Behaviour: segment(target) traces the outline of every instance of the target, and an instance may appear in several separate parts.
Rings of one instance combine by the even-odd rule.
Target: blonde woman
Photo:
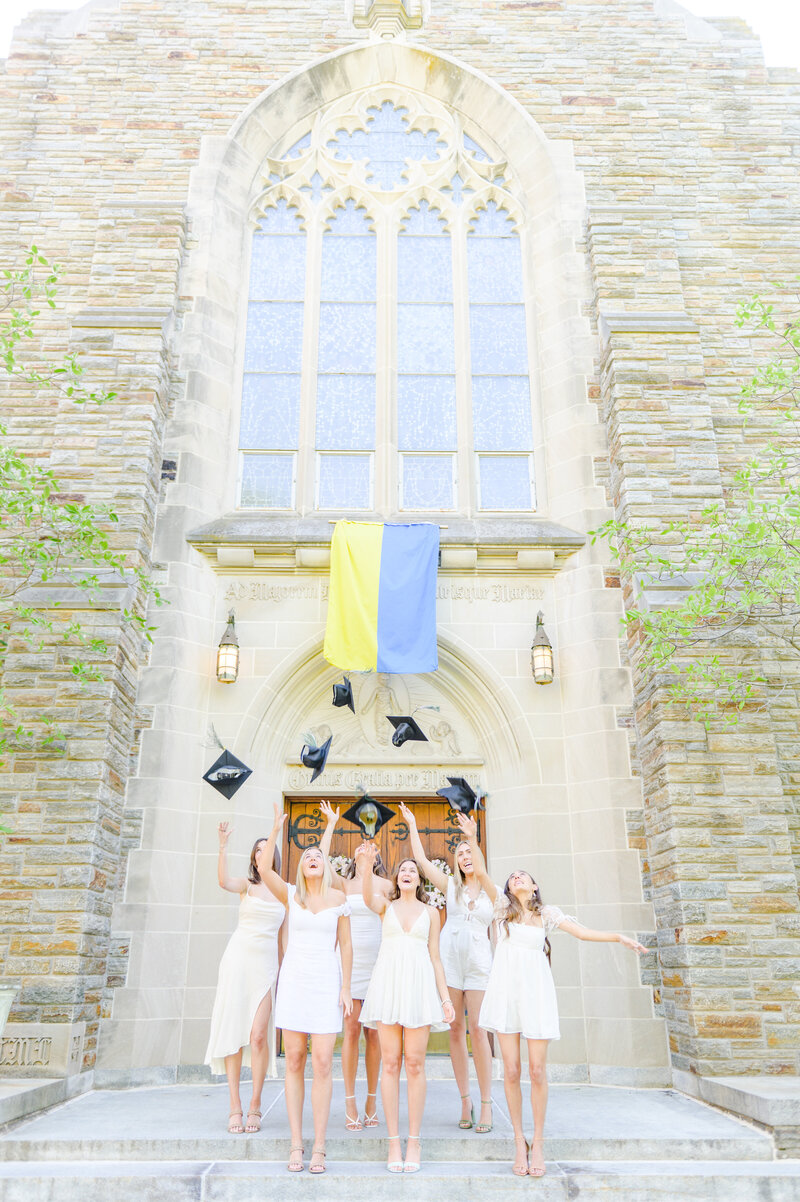
[[[261,1127],[261,1094],[266,1073],[275,1076],[273,998],[278,969],[278,934],[286,912],[263,883],[264,872],[274,864],[276,835],[256,840],[251,851],[247,878],[230,876],[228,868],[227,847],[232,830],[229,823],[222,821],[219,825],[218,881],[222,890],[240,895],[238,924],[227,945],[220,964],[209,1039],[205,1060],[215,1074],[226,1072],[230,1101],[228,1130],[231,1134],[256,1133]],[[252,1095],[245,1124],[240,1097],[240,1078],[243,1063],[252,1069]]]
[[[370,871],[363,878],[364,900],[383,920],[380,950],[361,1013],[362,1025],[378,1029],[382,1061],[381,1091],[389,1141],[387,1169],[393,1173],[414,1173],[420,1169],[420,1131],[426,1095],[425,1059],[430,1030],[443,1030],[455,1018],[439,954],[439,912],[427,903],[419,869],[414,859],[401,860],[390,897],[375,888],[372,868],[378,850],[371,844],[367,853]],[[399,1120],[399,1083],[404,1061],[407,1079],[409,1135],[405,1161],[400,1157]]]
[[[344,1019],[344,1031],[341,1053],[342,1072],[345,1089],[345,1126],[352,1131],[378,1126],[377,1091],[381,1059],[378,1035],[374,1029],[364,1028],[367,1089],[363,1121],[359,1118],[355,1089],[361,1030],[361,1010],[381,943],[381,922],[376,913],[367,906],[363,894],[363,880],[366,872],[371,871],[373,875],[373,888],[387,896],[393,887],[378,854],[370,868],[367,857],[371,844],[365,842],[356,848],[348,875],[334,874],[336,883],[347,895],[350,911],[351,935],[353,950],[353,967],[351,983],[352,1011]],[[327,801],[322,801],[319,808],[328,822],[320,844],[325,855],[329,857],[334,830],[339,817],[339,807],[335,811]]]
[[[474,1128],[480,1135],[492,1131],[491,1070],[491,1050],[487,1035],[479,1023],[479,1015],[492,963],[492,948],[489,935],[497,889],[485,873],[485,863],[479,848],[476,853],[468,840],[470,835],[477,837],[476,823],[461,814],[455,815],[465,839],[455,848],[452,876],[437,867],[426,855],[419,836],[413,810],[401,803],[400,810],[409,828],[412,851],[426,878],[446,896],[447,919],[442,931],[440,945],[447,986],[455,1013],[455,1021],[451,1024],[449,1046],[454,1075],[463,1102],[459,1128],[470,1129],[476,1121],[470,1092],[466,1012],[481,1103],[480,1117]],[[483,873],[483,879],[477,873],[478,862]]]
[[[587,929],[555,906],[543,905],[539,887],[527,871],[517,870],[509,876],[499,903],[498,940],[490,977],[479,1016],[482,1027],[497,1034],[504,1066],[504,1088],[515,1139],[515,1160],[512,1167],[514,1175],[540,1177],[545,1173],[543,1134],[548,1092],[546,1061],[549,1040],[560,1038],[555,988],[550,967],[549,934],[557,928],[583,941],[619,943],[640,954],[646,950],[640,943],[623,934]],[[522,1116],[520,1038],[526,1040],[530,1077],[534,1129],[532,1145],[529,1150],[523,1131]],[[478,849],[476,835],[470,834],[469,843],[477,862]],[[478,872],[484,885],[490,884],[483,868]]]
[[[275,871],[267,870],[264,883],[286,908],[288,919],[287,945],[278,986],[275,1013],[276,1025],[282,1029],[286,1064],[285,1092],[291,1135],[289,1172],[303,1171],[302,1119],[304,1099],[304,1072],[310,1035],[313,1080],[311,1092],[315,1139],[309,1169],[314,1175],[325,1172],[325,1143],[332,1091],[332,1063],[335,1040],[342,1027],[343,1015],[351,1012],[350,982],[352,962],[349,910],[344,891],[334,887],[330,865],[318,846],[306,848],[299,861],[295,885],[286,884]],[[287,815],[276,805],[272,839],[280,832]]]

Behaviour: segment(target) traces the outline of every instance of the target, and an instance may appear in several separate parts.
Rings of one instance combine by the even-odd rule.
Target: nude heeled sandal
[[[405,1168],[404,1162],[402,1159],[397,1161],[388,1161],[386,1167],[389,1172],[395,1174],[403,1173]],[[393,1138],[399,1141],[399,1135],[387,1137],[390,1142]]]
[[[354,1131],[362,1130],[362,1123],[358,1116],[357,1107],[356,1108],[356,1116],[354,1119],[345,1114],[346,1123],[345,1124],[347,1130]],[[349,1100],[356,1100],[355,1094],[351,1096],[344,1096],[345,1103]]]
[[[302,1146],[290,1147],[290,1157],[287,1166],[287,1171],[296,1173],[303,1171],[304,1167],[302,1159],[304,1151]],[[300,1162],[293,1162],[294,1153],[300,1153]]]

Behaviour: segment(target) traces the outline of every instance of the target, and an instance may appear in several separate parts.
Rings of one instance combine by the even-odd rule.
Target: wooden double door
[[[392,874],[402,859],[412,855],[408,827],[399,810],[399,802],[404,801],[414,813],[423,848],[430,859],[443,858],[451,868],[455,849],[462,837],[450,804],[441,798],[382,797],[378,799],[396,813],[377,833],[375,840],[388,871]],[[288,815],[285,831],[282,861],[284,879],[294,882],[298,861],[306,847],[318,844],[325,829],[325,820],[320,811],[318,798],[294,797],[286,800],[285,805]],[[359,827],[343,819],[342,815],[357,799],[349,798],[331,803],[340,806],[341,813],[334,832],[331,854],[351,857],[364,836]],[[476,816],[478,820],[479,839],[485,852],[483,823],[485,815],[480,811]]]

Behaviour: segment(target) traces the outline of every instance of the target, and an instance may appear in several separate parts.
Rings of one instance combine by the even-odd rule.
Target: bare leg
[[[498,1034],[496,1036],[499,1042],[503,1061],[504,1075],[504,1089],[515,1140],[515,1159],[512,1170],[518,1176],[527,1175],[528,1167],[527,1155],[528,1151],[524,1135],[522,1121],[522,1100],[520,1082],[521,1073],[520,1054],[520,1038],[518,1034]]]
[[[242,1057],[242,1050],[224,1057],[225,1069],[229,1091],[229,1113],[232,1119],[237,1115],[240,1121],[238,1125],[229,1120],[229,1130],[234,1126],[244,1129],[241,1100],[240,1099],[240,1081]],[[237,1130],[231,1133],[241,1133]]]
[[[287,1113],[290,1125],[291,1145],[293,1149],[302,1148],[303,1144],[302,1133],[302,1124],[304,1097],[304,1072],[307,1056],[307,1034],[284,1030],[283,1034],[285,1054],[285,1094]]]
[[[352,1013],[344,1016],[343,1039],[341,1050],[341,1060],[345,1097],[345,1115],[353,1130],[360,1127],[357,1103],[355,1099],[355,1089],[359,1052],[359,1042],[361,1030],[360,1015],[363,1001],[354,999]]]
[[[365,1059],[367,1083],[367,1098],[365,1104],[365,1120],[377,1119],[377,1096],[378,1082],[381,1063],[381,1050],[377,1031],[370,1028],[364,1028],[366,1046]]]
[[[268,1027],[272,1004],[271,994],[267,994],[262,1000],[256,1013],[250,1035],[252,1086],[252,1095],[248,1115],[247,1131],[256,1131],[260,1129],[260,1114],[262,1102],[262,1091],[268,1065],[269,1054],[268,1039]],[[255,1119],[253,1123],[248,1120]]]
[[[455,1079],[461,1098],[461,1123],[471,1125],[471,1106],[468,1057],[466,1034],[465,999],[463,991],[447,986],[455,1013],[455,1021],[450,1025],[449,1038],[449,1051]]]
[[[425,1103],[427,1084],[425,1072],[425,1059],[430,1030],[429,1026],[404,1029],[404,1058],[407,1080],[409,1124],[409,1141],[406,1157],[406,1171],[409,1171],[409,1164],[419,1166],[420,1160],[420,1149],[419,1140]]]
[[[481,1105],[480,1117],[478,1127],[489,1127],[492,1123],[492,1114],[491,1105],[487,1104],[491,1098],[491,1050],[487,1033],[479,1026],[479,1014],[484,995],[483,990],[467,990],[465,994],[468,1014],[471,1049],[480,1091]]]
[[[544,1123],[548,1097],[548,1086],[546,1070],[546,1061],[548,1046],[548,1040],[527,1040],[531,1088],[531,1102],[533,1114],[534,1132],[529,1165],[529,1173],[533,1176],[540,1176],[544,1174],[545,1166],[543,1151]]]
[[[324,1167],[324,1156],[332,1090],[332,1062],[336,1033],[314,1034],[311,1038],[311,1051],[313,1075],[311,1092],[314,1129],[314,1149],[309,1169],[314,1170],[315,1165]]]
[[[397,1024],[388,1024],[378,1023],[377,1027],[382,1061],[381,1092],[389,1142],[388,1149],[388,1163],[402,1163],[399,1135],[399,1087],[403,1045],[403,1028]]]

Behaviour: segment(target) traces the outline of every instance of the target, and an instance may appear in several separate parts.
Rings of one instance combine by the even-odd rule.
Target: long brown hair
[[[419,882],[416,888],[415,893],[416,898],[425,905],[429,904],[427,896],[423,884],[423,877],[418,864],[413,857],[407,857],[400,861],[392,879],[393,887],[388,900],[393,901],[399,899],[400,895],[400,891],[397,883],[400,870],[405,863],[410,862],[414,864],[417,869],[419,876]]]
[[[379,853],[378,853],[375,859],[372,870],[374,874],[387,880],[391,879],[387,870]],[[347,870],[343,875],[344,879],[356,879],[356,857],[353,856]]]
[[[533,886],[533,893],[525,908],[519,900],[510,890],[510,881],[512,873],[507,880],[504,889],[504,896],[506,900],[506,912],[500,920],[505,929],[505,933],[508,934],[508,923],[523,922],[525,909],[537,915],[541,915],[543,907],[540,891],[538,886],[526,869],[514,871],[524,871],[529,877]],[[551,947],[549,939],[545,933],[544,944],[544,951],[549,963],[551,959]]]
[[[251,851],[247,877],[248,881],[253,884],[263,883],[256,865],[256,854],[260,845],[268,841],[267,837],[258,837],[254,843]],[[272,866],[275,872],[280,873],[280,853],[276,846],[274,853]]]

